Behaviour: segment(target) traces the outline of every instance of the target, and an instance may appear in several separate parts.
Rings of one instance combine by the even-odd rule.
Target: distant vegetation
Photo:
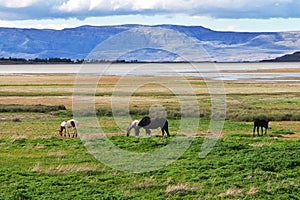
[[[3,64],[3,65],[8,64],[72,64],[93,63],[148,63],[144,61],[134,60],[98,60],[90,59],[92,60],[79,59],[73,60],[69,58],[36,58],[32,59],[18,58],[11,58],[13,57],[6,58],[2,57],[1,59],[0,57],[0,65]],[[300,62],[300,51],[299,51],[292,54],[288,54],[272,59],[259,61],[262,62]],[[185,63],[185,61],[178,61],[180,62],[173,61],[167,62],[169,61],[163,61],[158,63]]]
[[[6,105],[4,104],[0,104],[0,112],[31,112],[46,113],[52,111],[66,110],[66,107],[63,105],[52,105],[54,106],[46,105],[40,105],[42,104],[34,105],[26,105],[10,104]]]
[[[78,60],[80,59],[75,60],[75,61],[68,58],[47,58],[43,59],[39,58],[31,59],[18,58],[14,58],[8,57],[10,58],[0,58],[0,64],[49,64],[66,63],[81,63],[85,60]]]
[[[6,58],[2,57],[1,59],[0,57],[0,65],[3,64],[72,64],[91,63],[146,63],[143,61],[134,60],[130,60],[128,61],[123,59],[119,60],[105,60],[87,59],[89,60],[79,59],[73,60],[69,58],[36,58],[32,59],[18,58],[11,58],[13,57]],[[185,61],[181,61],[179,62],[175,62],[178,63],[185,63]],[[170,63],[168,62],[162,62],[165,63]]]

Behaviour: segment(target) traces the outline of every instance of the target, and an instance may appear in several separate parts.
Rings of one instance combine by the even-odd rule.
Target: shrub
[[[10,104],[6,105],[0,105],[0,112],[30,112],[45,113],[49,112],[54,111],[66,110],[66,107],[63,105],[58,105],[52,106],[39,104],[35,105],[27,105],[13,104]]]

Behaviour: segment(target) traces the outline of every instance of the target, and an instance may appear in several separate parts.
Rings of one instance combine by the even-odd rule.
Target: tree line
[[[108,60],[86,59],[88,60],[83,59],[79,59],[73,60],[69,58],[36,58],[32,59],[18,58],[11,58],[13,57],[6,58],[2,57],[1,59],[0,57],[0,64],[72,64],[91,63],[136,63],[140,61],[136,60],[128,61],[122,59],[120,60],[116,60],[112,61]]]
[[[80,63],[79,64],[84,62],[84,60],[82,59],[73,60],[69,58],[36,58],[32,59],[18,58],[11,58],[13,57],[6,58],[2,57],[1,59],[0,57],[0,64],[58,64],[62,63],[65,64],[71,63],[70,64]]]

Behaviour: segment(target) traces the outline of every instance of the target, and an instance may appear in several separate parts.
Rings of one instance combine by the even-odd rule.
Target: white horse
[[[72,127],[74,131],[73,136],[71,137],[76,137],[78,136],[77,131],[78,123],[79,125],[78,121],[77,121],[73,119],[70,120],[61,122],[59,133],[61,136],[65,136],[66,136],[66,132],[70,138],[70,136],[68,128],[71,128]],[[63,129],[64,131],[64,135],[63,134]]]
[[[131,130],[134,129],[135,131],[135,136],[138,136],[139,134],[139,130],[138,123],[139,125],[139,120],[135,120],[133,121],[132,121],[127,129],[127,136],[129,136]]]

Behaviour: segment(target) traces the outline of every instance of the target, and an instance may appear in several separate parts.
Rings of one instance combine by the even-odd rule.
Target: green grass
[[[58,137],[58,126],[62,120],[71,117],[66,110],[59,113],[51,114],[46,118],[30,113],[13,113],[27,116],[19,122],[11,121],[0,122],[0,199],[224,199],[297,199],[300,191],[300,140],[288,140],[272,137],[273,135],[288,134],[289,128],[273,126],[269,135],[262,137],[252,137],[252,123],[226,120],[223,130],[224,134],[218,141],[206,158],[199,158],[199,152],[205,137],[198,137],[194,138],[191,146],[180,158],[171,164],[156,171],[139,174],[132,174],[112,169],[95,159],[88,151],[79,138],[75,139],[63,138]],[[125,137],[124,130],[119,129],[111,116],[98,116],[103,132],[124,134],[124,136],[113,136],[107,138],[119,148],[132,152],[150,152],[165,146],[172,141],[172,137],[168,138],[160,136],[159,130],[153,132],[157,136],[147,137]],[[169,118],[171,135],[177,132],[180,122],[178,118]],[[198,132],[206,132],[210,121],[203,118],[200,122]],[[134,118],[142,117],[137,114]]]
[[[277,95],[272,93],[273,94],[249,95],[250,96],[244,95],[227,95],[227,101],[234,100],[240,102],[237,104],[233,104],[227,103],[227,109],[226,118],[231,120],[238,121],[252,121],[256,118],[261,118],[261,117],[269,119],[271,121],[300,121],[299,96],[298,94],[281,95]]]
[[[196,80],[192,83],[200,105],[199,109],[201,116],[197,133],[202,136],[191,138],[192,144],[178,160],[156,171],[139,174],[128,173],[110,168],[93,157],[85,147],[81,139],[65,138],[59,137],[58,132],[59,125],[62,121],[73,117],[71,110],[66,110],[65,106],[25,105],[8,104],[0,106],[0,199],[135,199],[268,199],[299,199],[300,187],[300,156],[299,123],[290,120],[300,120],[299,99],[299,91],[295,82],[293,86],[288,85],[256,84],[246,85],[226,83],[226,120],[222,131],[223,135],[205,158],[199,158],[199,152],[205,139],[203,135],[207,133],[211,115],[211,97],[207,94],[205,82]],[[125,128],[120,128],[115,121],[109,105],[95,108],[99,123],[105,133],[115,133],[120,136],[107,137],[111,142],[120,148],[130,152],[147,153],[161,148],[170,143],[179,129],[180,123],[180,106],[174,95],[170,91],[166,93],[156,90],[154,86],[150,86],[150,92],[138,91],[134,93],[130,105],[130,114],[133,119],[139,119],[143,116],[148,114],[152,102],[159,102],[166,108],[171,138],[161,136],[160,130],[153,130],[151,137],[125,137]],[[49,97],[49,105],[51,100],[61,96],[72,97],[72,90],[62,91],[63,86],[68,89],[74,85],[70,82],[61,83],[20,84],[16,81],[9,84],[0,84],[1,91],[0,96],[5,100],[6,96],[23,97],[19,100],[35,97]],[[252,137],[253,125],[252,120],[257,117],[262,117],[270,119],[270,128],[266,136]],[[114,84],[103,82],[97,93],[97,102],[102,102],[102,96],[111,96]],[[188,117],[193,115],[194,110],[190,109],[184,112]],[[121,108],[116,112],[121,116],[125,109]],[[185,139],[184,135],[180,134],[179,140]],[[84,122],[80,120],[80,126],[84,127]],[[100,138],[95,146],[102,143]],[[129,124],[125,119],[121,123]],[[146,135],[142,129],[141,136]],[[26,88],[34,89],[26,92]],[[45,91],[39,88],[45,86]]]
[[[190,148],[174,163],[159,170],[142,174],[132,174],[111,169],[97,161],[86,150],[79,139],[60,139],[56,138],[42,139],[35,139],[1,140],[0,167],[0,199],[119,199],[198,199],[220,199],[224,197],[228,199],[244,198],[249,199],[287,199],[292,198],[297,199],[300,191],[300,158],[299,141],[290,141],[274,139],[269,137],[259,138],[244,138],[226,137],[219,140],[209,155],[203,159],[199,159],[199,150],[204,138],[195,138]],[[116,136],[108,138],[114,143],[127,150],[138,152],[151,151],[168,143],[171,138],[153,137],[147,138],[125,137]]]
[[[50,97],[53,96],[72,96],[73,93],[71,92],[2,92],[1,91],[0,96],[5,97],[19,96],[20,97],[37,97],[46,96],[44,97],[48,96]]]

